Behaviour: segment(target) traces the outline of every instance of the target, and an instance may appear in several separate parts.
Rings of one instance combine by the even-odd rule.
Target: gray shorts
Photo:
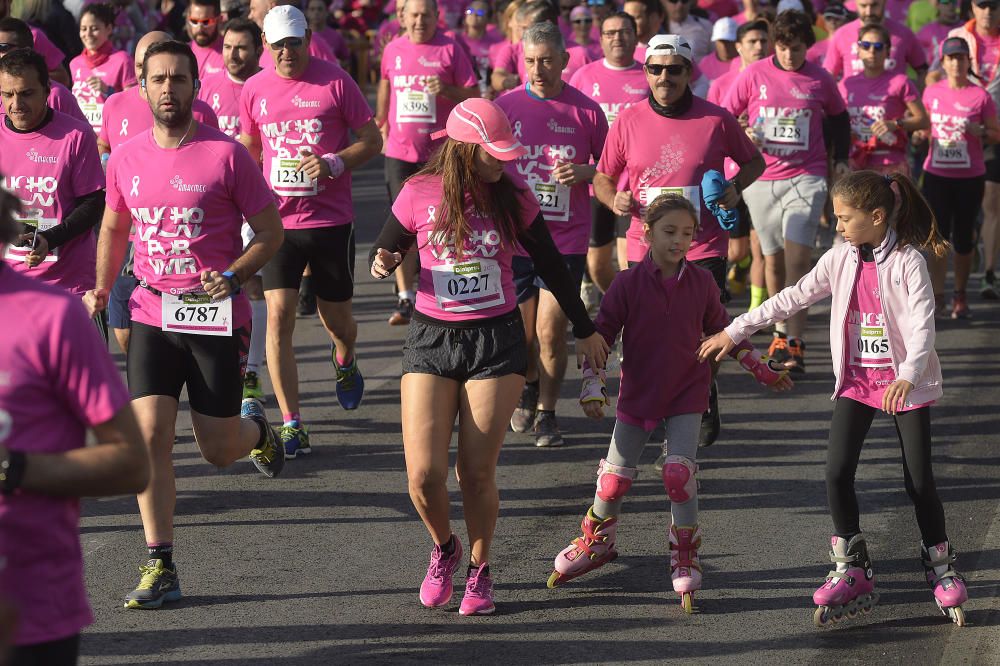
[[[826,200],[828,188],[825,177],[803,174],[789,179],[772,181],[757,180],[743,191],[743,198],[746,203],[764,255],[770,256],[783,251],[786,240],[808,247],[813,247],[817,231]]]
[[[512,374],[526,375],[527,353],[523,323],[519,309],[515,308],[511,313],[483,321],[480,325],[453,327],[415,315],[409,326],[403,348],[402,372],[428,374],[444,377],[460,382],[501,377]]]

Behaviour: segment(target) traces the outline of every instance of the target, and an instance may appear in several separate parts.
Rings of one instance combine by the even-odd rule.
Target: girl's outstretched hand
[[[605,339],[599,333],[595,332],[586,338],[576,340],[576,352],[578,368],[583,368],[584,360],[588,363],[590,367],[599,370],[604,370],[610,349]]]
[[[709,338],[704,339],[696,355],[701,363],[712,358],[719,362],[723,361],[725,357],[735,346],[734,342],[725,331],[722,331]]]
[[[913,384],[905,380],[895,380],[886,390],[883,396],[882,405],[882,410],[888,414],[894,415],[898,413],[906,404],[908,396],[914,387]]]

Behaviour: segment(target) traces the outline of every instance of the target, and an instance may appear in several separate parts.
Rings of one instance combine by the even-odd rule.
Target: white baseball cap
[[[268,43],[273,44],[289,37],[304,38],[308,26],[305,16],[298,8],[290,5],[282,5],[272,8],[266,15],[263,22],[263,31]]]
[[[786,11],[796,11],[803,12],[805,11],[803,3],[799,0],[779,0],[775,13],[780,14]]]
[[[689,63],[693,62],[693,56],[691,47],[687,39],[678,35],[670,35],[658,34],[651,38],[648,44],[645,56],[646,63],[652,56],[667,55],[677,55],[686,59]]]
[[[714,25],[711,37],[711,41],[728,41],[733,42],[737,41],[737,34],[738,26],[736,20],[731,17],[724,17],[717,20]]]

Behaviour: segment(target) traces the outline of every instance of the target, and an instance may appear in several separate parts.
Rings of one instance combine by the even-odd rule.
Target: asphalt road
[[[777,397],[764,393],[731,362],[722,371],[723,434],[716,446],[701,451],[700,492],[704,589],[697,596],[698,614],[685,616],[670,585],[666,534],[670,518],[661,480],[651,466],[659,447],[650,444],[621,517],[618,560],[555,591],[544,587],[555,555],[573,538],[593,494],[596,465],[607,449],[613,419],[596,424],[584,418],[576,402],[578,372],[572,368],[558,410],[567,445],[560,449],[536,449],[529,435],[508,435],[498,471],[502,508],[492,556],[498,612],[493,617],[465,618],[456,613],[464,576],[456,575],[457,596],[447,610],[425,610],[416,598],[431,544],[407,496],[400,432],[398,386],[403,329],[385,325],[392,297],[388,286],[368,279],[364,260],[387,210],[379,165],[357,175],[359,362],[368,384],[364,402],[357,412],[343,412],[336,403],[328,342],[316,318],[299,319],[296,335],[305,421],[311,426],[313,455],[289,462],[282,477],[267,481],[246,460],[219,471],[200,459],[185,412],[178,423],[176,553],[185,599],[156,611],[125,611],[121,604],[146,558],[135,500],[123,498],[84,502],[81,532],[90,596],[97,619],[82,640],[82,664],[166,664],[543,663],[828,664],[833,663],[1000,664],[1000,355],[997,351],[1000,307],[972,301],[976,317],[968,324],[939,326],[938,350],[944,369],[947,392],[933,413],[935,469],[961,571],[969,577],[968,627],[957,628],[938,612],[918,559],[919,534],[903,485],[899,447],[889,418],[877,418],[863,454],[857,485],[881,602],[874,613],[823,631],[813,627],[811,594],[828,571],[828,518],[823,478],[832,385],[825,304],[814,309],[807,338],[809,372],[792,393]],[[451,479],[455,530],[466,541],[457,484]],[[280,418],[272,398],[267,407],[273,422]]]

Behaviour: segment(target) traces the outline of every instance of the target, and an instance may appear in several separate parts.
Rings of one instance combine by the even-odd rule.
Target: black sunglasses
[[[981,9],[997,10],[998,7],[1000,7],[1000,3],[996,2],[978,2],[974,4]]]
[[[886,45],[882,42],[872,42],[863,40],[857,42],[858,47],[862,50],[872,50],[876,52],[880,52],[884,49]]]
[[[301,38],[295,37],[288,37],[277,42],[271,43],[269,45],[272,50],[279,51],[285,48],[293,49],[301,47],[305,41]]]
[[[593,22],[591,18],[586,18],[582,19],[576,19],[572,20],[572,23],[577,24],[588,24]]]
[[[680,64],[646,64],[644,66],[646,71],[651,75],[658,78],[665,70],[669,76],[679,76],[686,70],[685,66]]]

